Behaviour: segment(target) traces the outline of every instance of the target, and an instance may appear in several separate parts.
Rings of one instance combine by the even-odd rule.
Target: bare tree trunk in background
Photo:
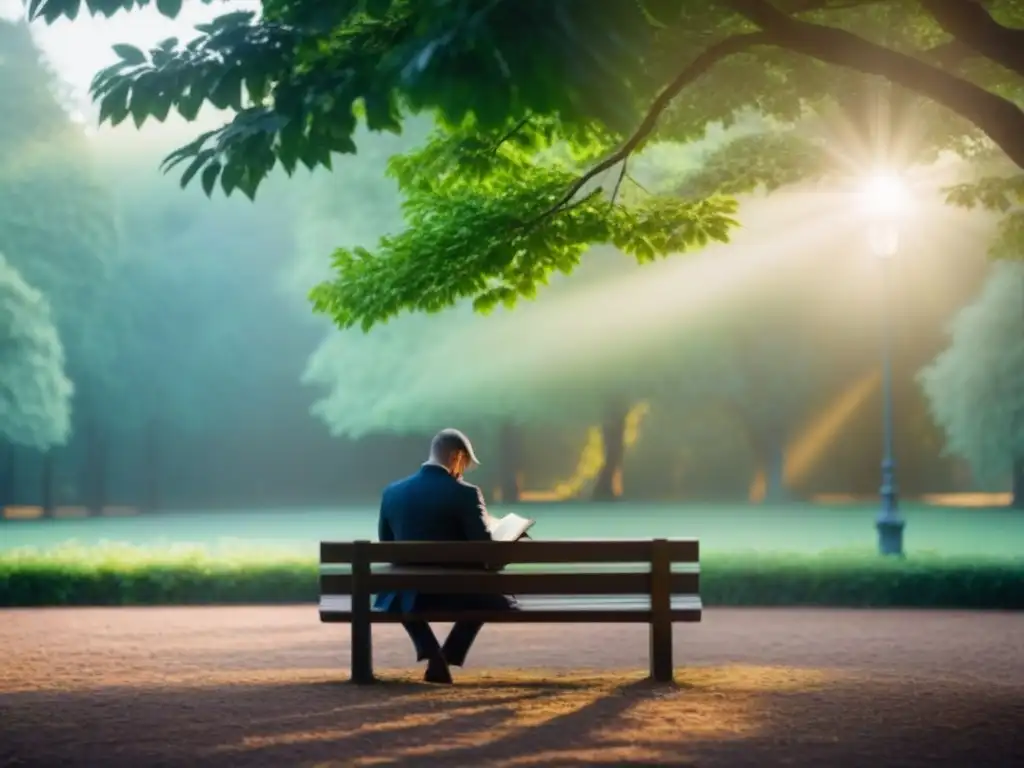
[[[87,508],[91,514],[100,514],[106,502],[106,465],[105,446],[101,435],[95,421],[90,418],[85,426],[86,442],[86,455],[84,464],[85,476],[81,485],[84,490],[85,497],[83,506]]]
[[[145,468],[145,497],[143,503],[143,512],[150,512],[159,509],[161,504],[160,495],[161,464],[160,459],[160,434],[158,422],[154,419],[148,423],[145,432],[144,460]]]
[[[765,493],[761,503],[781,503],[792,499],[785,478],[787,439],[787,430],[759,424],[742,404],[727,399],[726,405],[735,415],[745,433],[756,463],[756,472],[763,473],[765,484]]]
[[[619,498],[616,479],[621,480],[625,450],[625,426],[629,408],[628,403],[622,399],[613,399],[607,404],[602,425],[602,432],[604,455],[604,462],[597,476],[592,496],[593,501],[613,501]]]
[[[759,453],[760,465],[765,475],[765,495],[762,503],[781,503],[791,499],[791,495],[786,485],[785,475],[786,457],[786,443],[784,439],[777,437],[773,439],[765,440]]]
[[[521,428],[517,425],[510,422],[504,422],[501,427],[499,437],[499,481],[502,503],[513,504],[520,502],[522,463],[522,439]]]
[[[1012,491],[1011,506],[1015,509],[1024,510],[1024,457],[1014,459],[1013,466]]]
[[[54,513],[53,489],[54,463],[54,450],[46,450],[41,457],[42,462],[41,483],[41,505],[44,517],[52,517]]]
[[[0,511],[3,507],[15,504],[16,482],[16,451],[13,443],[5,442],[0,445]]]
[[[3,508],[14,504],[14,496],[17,492],[17,480],[16,476],[17,464],[17,455],[12,442],[2,442],[0,446],[0,520],[3,519]]]

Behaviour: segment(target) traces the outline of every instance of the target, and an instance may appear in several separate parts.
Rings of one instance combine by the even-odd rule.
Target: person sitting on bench
[[[481,490],[463,480],[463,473],[479,465],[469,439],[458,429],[444,429],[432,439],[429,458],[415,474],[391,484],[383,491],[379,517],[379,541],[488,541],[492,539],[488,526],[489,517]],[[452,683],[449,665],[462,666],[483,623],[474,621],[457,621],[441,647],[427,621],[414,620],[402,623],[415,647],[418,661],[428,660],[425,678],[427,682]],[[495,594],[424,594],[415,589],[377,594],[374,607],[379,610],[406,613],[437,611],[516,610],[518,606],[514,597]]]

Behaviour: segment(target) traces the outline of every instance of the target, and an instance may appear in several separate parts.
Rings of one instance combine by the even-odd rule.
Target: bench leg
[[[674,677],[672,630],[672,621],[658,621],[657,617],[650,625],[650,649],[649,653],[650,675],[654,681],[667,683],[673,681]]]
[[[351,682],[362,685],[374,682],[372,655],[371,595],[367,587],[370,571],[370,560],[368,555],[370,541],[355,541],[352,562],[352,598],[351,637]]]
[[[651,617],[649,630],[650,634],[650,674],[654,681],[664,683],[673,682],[672,616],[671,611],[671,564],[668,541],[663,539],[652,540],[651,561]]]
[[[362,622],[354,616],[351,625],[351,681],[356,684],[361,685],[369,684],[375,681],[373,670],[372,653],[372,627],[368,615]]]

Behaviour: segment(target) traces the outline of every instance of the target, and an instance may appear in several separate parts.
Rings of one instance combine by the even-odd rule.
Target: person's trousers
[[[466,620],[456,621],[443,645],[439,644],[434,632],[426,621],[417,620],[402,623],[412,641],[419,661],[434,657],[440,651],[449,665],[462,666],[484,622]],[[449,610],[460,611],[519,610],[515,597],[500,595],[419,595],[415,611]]]

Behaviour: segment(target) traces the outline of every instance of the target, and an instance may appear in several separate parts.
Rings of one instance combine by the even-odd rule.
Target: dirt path
[[[289,607],[47,610],[0,612],[0,766],[140,766],[442,765],[449,766],[579,765],[774,766],[1024,766],[1024,615],[810,610],[712,610],[701,625],[676,627],[677,689],[653,688],[639,679],[646,664],[646,633],[642,627],[511,626],[486,628],[454,690],[416,684],[408,642],[399,628],[375,628],[375,662],[388,681],[365,690],[346,685],[346,628],[318,625],[315,609]]]

